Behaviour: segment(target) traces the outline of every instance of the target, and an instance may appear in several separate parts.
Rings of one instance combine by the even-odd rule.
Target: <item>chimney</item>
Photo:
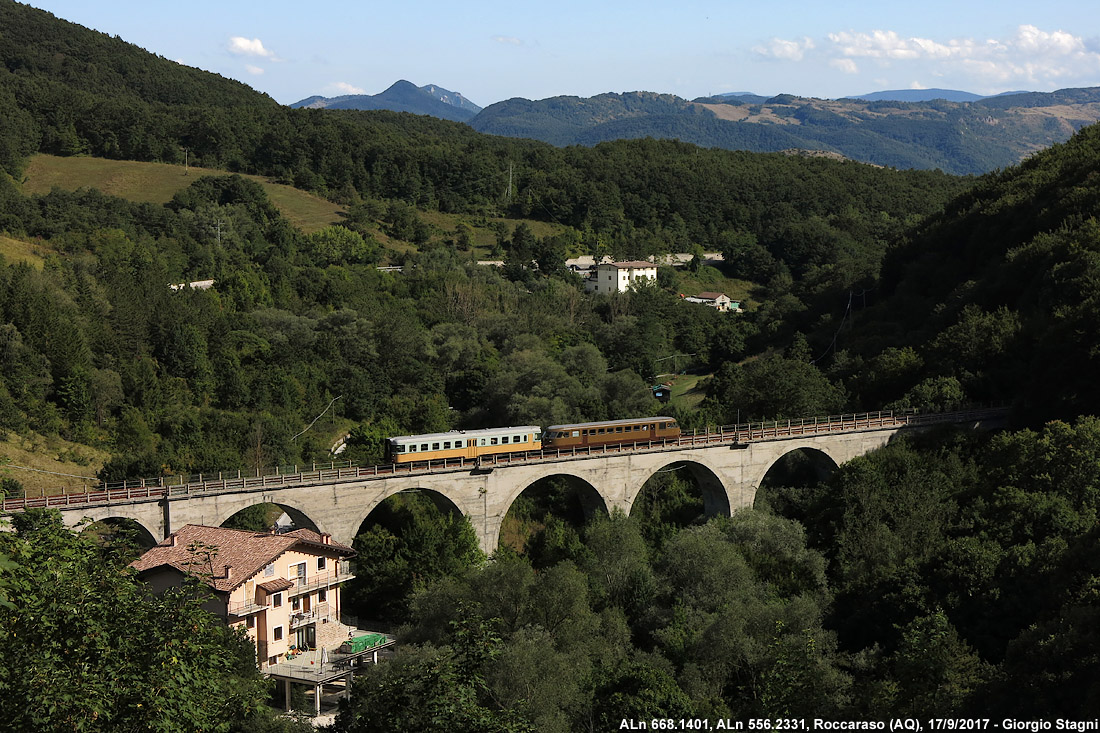
[[[326,545],[331,544],[331,534],[327,533],[322,533],[321,538],[322,544]]]
[[[232,566],[228,564],[224,566],[225,576],[227,580],[232,578]]]
[[[177,546],[177,538],[174,533],[169,536],[169,547],[173,547]]]

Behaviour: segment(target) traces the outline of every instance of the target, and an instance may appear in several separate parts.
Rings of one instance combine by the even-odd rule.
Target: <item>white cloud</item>
[[[276,60],[276,55],[264,46],[261,40],[257,38],[249,39],[242,37],[236,36],[230,38],[227,44],[227,50],[234,55],[251,56]]]
[[[325,91],[328,93],[334,93],[338,95],[361,95],[366,94],[365,90],[346,82],[335,82],[326,86]]]
[[[924,84],[918,81],[913,81],[910,85],[910,89],[919,90],[928,89],[927,85]]]
[[[263,68],[249,64],[245,66],[246,70],[251,74],[256,75],[262,75],[265,71]]]
[[[832,50],[846,57],[859,57],[900,60],[931,59],[944,59],[971,55],[975,45],[970,39],[953,40],[943,43],[930,39],[913,37],[908,39],[893,31],[875,30],[869,33],[841,32],[828,34],[827,38],[833,45]]]
[[[498,43],[506,45],[521,46],[525,45],[523,41],[517,37],[497,35],[491,37],[491,40]]]
[[[765,46],[754,47],[753,51],[762,56],[782,60],[801,61],[807,52],[815,48],[815,42],[811,39],[805,37],[801,39],[789,40],[774,38]]]
[[[859,73],[862,59],[883,70],[890,69],[914,76],[956,79],[958,83],[1001,87],[1012,86],[1048,87],[1064,83],[1094,84],[1100,72],[1100,39],[1087,39],[1064,30],[1045,30],[1033,25],[1020,25],[1013,33],[1001,38],[927,38],[904,35],[894,30],[878,29],[867,32],[848,30],[831,33],[817,43],[808,38],[789,40],[774,38],[766,45],[754,47],[753,52],[770,59],[799,62],[807,60],[822,63],[847,74]]]
[[[1032,25],[1023,25],[1018,28],[1016,35],[1011,42],[1018,50],[1030,55],[1050,55],[1061,56],[1074,55],[1086,51],[1086,45],[1084,40],[1067,32],[1059,30],[1052,33],[1047,33]]]
[[[859,72],[859,67],[853,60],[848,58],[838,59],[834,58],[829,61],[829,65],[840,70],[845,73],[850,74],[855,74]]]

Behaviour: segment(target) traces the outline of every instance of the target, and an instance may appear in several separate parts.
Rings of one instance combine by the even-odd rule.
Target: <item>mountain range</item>
[[[402,80],[378,95],[358,95],[333,98],[311,97],[291,105],[346,109],[391,109],[464,122],[483,133],[535,139],[560,146],[587,145],[623,138],[677,139],[706,147],[764,152],[793,151],[832,155],[895,168],[939,169],[953,174],[977,174],[1015,164],[1037,151],[1068,139],[1075,131],[1100,119],[1100,88],[1066,89],[1050,93],[1013,92],[987,97],[960,91],[936,89],[884,91],[835,100],[781,94],[769,97],[743,92],[688,100],[674,95],[649,92],[609,93],[591,97],[561,96],[538,100],[513,98],[479,109],[463,97],[431,84],[421,88]]]

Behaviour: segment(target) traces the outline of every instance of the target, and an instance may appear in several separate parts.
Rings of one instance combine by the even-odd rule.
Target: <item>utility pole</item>
[[[509,174],[507,191],[506,196],[506,200],[510,203],[512,195],[513,166],[513,165],[510,161],[509,166]]]
[[[189,151],[187,147],[183,147],[183,151],[185,155],[185,171],[184,175],[187,176],[188,174],[188,155]]]

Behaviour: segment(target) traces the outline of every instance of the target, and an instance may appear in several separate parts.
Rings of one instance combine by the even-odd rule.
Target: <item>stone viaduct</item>
[[[141,525],[157,541],[187,523],[218,526],[238,511],[259,503],[273,503],[282,507],[298,524],[331,534],[337,541],[350,544],[371,511],[391,495],[408,490],[430,491],[438,503],[469,518],[486,553],[495,550],[503,518],[516,498],[539,479],[559,476],[586,488],[588,508],[610,512],[618,508],[628,514],[646,482],[657,473],[675,467],[688,469],[700,486],[707,515],[724,515],[754,505],[757,489],[774,463],[791,451],[806,450],[825,463],[836,466],[888,443],[898,432],[947,422],[987,427],[1003,420],[1004,411],[988,410],[918,416],[880,413],[736,426],[709,433],[682,436],[679,440],[597,449],[586,452],[545,452],[478,462],[455,459],[416,469],[391,466],[355,467],[250,478],[222,479],[171,486],[131,486],[92,493],[5,501],[5,513],[39,505],[60,508],[67,524],[74,526],[84,520],[130,519]]]

